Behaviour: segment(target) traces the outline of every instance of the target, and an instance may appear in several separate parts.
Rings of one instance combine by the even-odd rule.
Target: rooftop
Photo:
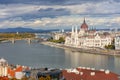
[[[92,68],[78,67],[80,68],[72,69],[63,70],[63,74],[66,80],[120,80],[118,79],[119,75],[116,74],[111,72],[108,70],[100,69],[102,70],[96,70],[93,68]]]

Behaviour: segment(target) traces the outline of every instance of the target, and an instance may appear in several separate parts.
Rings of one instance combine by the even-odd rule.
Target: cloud
[[[70,15],[70,12],[68,10],[60,8],[59,9],[49,8],[43,9],[45,8],[42,8],[38,10],[33,12],[34,13],[28,13],[23,15],[19,15],[19,17],[22,17],[24,19],[31,19],[40,18],[47,17],[52,18],[60,16],[63,16],[68,15],[66,16]]]
[[[79,4],[89,2],[100,2],[105,0],[0,0],[0,4],[33,4],[46,5],[66,5],[75,4]]]
[[[6,5],[11,4],[29,4],[42,5],[73,5],[80,4],[91,3],[95,3],[93,4],[106,1],[108,0],[0,0],[0,4],[8,4]],[[120,2],[120,0],[109,0],[107,1]]]
[[[2,18],[6,18],[13,17],[19,15],[25,14],[28,13],[32,13],[32,12],[37,10],[38,9],[37,6],[33,5],[25,5],[21,4],[17,5],[15,4],[11,4],[13,5],[0,5],[0,14],[1,12],[0,17]]]
[[[107,1],[103,1],[105,2],[93,3],[86,3],[78,5],[74,5],[66,6],[63,8],[69,9],[71,12],[71,14],[83,14],[86,15],[84,14],[89,15],[103,15],[116,14],[120,14],[120,8],[118,8],[120,5],[120,3],[119,2]]]
[[[104,1],[94,4],[96,3],[92,3],[93,0],[89,3],[87,3],[91,1],[89,0],[87,0],[86,3],[82,4],[81,2],[81,4],[73,5],[41,5],[25,4],[14,4],[4,5],[0,5],[0,14],[1,12],[0,16],[1,18],[16,17],[21,17],[25,19],[39,18],[46,17],[53,17],[53,18],[58,16],[62,16],[77,15],[94,16],[92,17],[97,16],[103,16],[118,15],[120,14],[120,8],[117,8],[120,6],[120,2],[116,2],[109,0],[111,1]],[[77,0],[76,1],[77,3]]]
[[[0,26],[1,28],[8,27],[28,27],[38,29],[36,28],[43,29],[50,29],[55,28],[59,29],[63,28],[67,28],[71,29],[72,26],[78,26],[79,29],[81,25],[82,24],[84,19],[83,18],[82,16],[61,16],[63,17],[59,16],[61,17],[49,18],[44,18],[36,19],[25,21],[24,21],[19,18],[14,20],[15,19],[11,20],[7,20],[2,22],[0,22],[1,25]],[[120,17],[116,17],[110,18],[109,17],[105,18],[101,17],[102,18],[98,17],[100,18],[94,17],[95,18],[91,17],[87,17],[86,20],[87,25],[88,23],[89,28],[93,27],[100,28],[106,28],[104,27],[108,28],[110,27],[115,28],[120,26]]]
[[[76,25],[80,26],[81,25],[83,21],[83,17],[87,17],[87,22],[89,26],[96,26],[94,27],[101,26],[105,26],[109,25],[113,26],[115,24],[118,28],[120,24],[120,17],[119,19],[120,13],[120,7],[119,9],[120,4],[119,0],[108,0],[110,1],[102,0],[64,0],[58,0],[60,1],[52,0],[24,0],[26,1],[20,0],[12,0],[10,1],[6,0],[2,0],[1,2],[0,0],[1,5],[0,6],[0,26],[1,28],[9,26],[11,27],[15,27],[20,26],[37,28],[41,27],[42,28],[46,27],[51,28],[51,27],[56,28],[60,27],[58,26],[65,27],[71,27],[72,25]],[[61,5],[60,5],[61,3],[65,3]],[[38,1],[38,4],[34,4],[35,3],[37,3]],[[32,3],[33,1],[33,4]],[[42,4],[43,3],[45,4]],[[40,5],[41,4],[43,5]]]
[[[43,22],[39,20],[35,20],[34,23],[37,24],[41,24]]]

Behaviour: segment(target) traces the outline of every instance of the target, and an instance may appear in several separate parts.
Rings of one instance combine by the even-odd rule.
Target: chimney
[[[95,75],[95,72],[91,72],[90,75],[93,76]]]
[[[83,75],[83,72],[80,72],[80,75]]]
[[[67,69],[67,72],[70,73],[71,73],[71,69]]]
[[[91,70],[95,70],[95,68],[91,68]]]
[[[90,67],[85,68],[88,70],[90,70]]]
[[[109,70],[105,70],[105,74],[109,74],[111,72]]]
[[[104,69],[100,69],[100,71],[106,71]]]
[[[87,69],[84,67],[82,67],[82,69]]]

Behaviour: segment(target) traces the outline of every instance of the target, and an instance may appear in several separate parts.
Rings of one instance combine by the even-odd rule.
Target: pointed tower
[[[88,31],[88,25],[86,23],[85,18],[84,16],[84,20],[83,23],[80,28],[81,29],[85,31]]]
[[[85,16],[84,19],[84,23],[86,23],[85,20]]]
[[[72,27],[72,35],[74,32],[74,27]]]
[[[75,30],[75,43],[74,43],[76,47],[78,44],[78,30],[76,25]]]
[[[77,29],[77,25],[75,28],[75,34],[78,34]]]
[[[73,26],[72,29],[71,37],[73,37],[75,33],[74,28]]]

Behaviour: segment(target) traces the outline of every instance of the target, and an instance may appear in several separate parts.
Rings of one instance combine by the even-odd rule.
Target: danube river
[[[10,43],[12,42],[0,43],[0,57],[2,57],[9,61],[7,62],[10,64],[17,64],[29,66],[35,68],[41,67],[56,68],[73,68],[81,66],[89,67],[93,67],[97,69],[108,69],[116,73],[120,74],[120,57],[112,56],[101,55],[93,54],[83,53],[73,52],[69,50],[66,50],[58,48],[48,46],[40,44],[40,43],[33,42],[30,44],[29,45],[26,41],[22,40],[23,41],[16,41],[15,44]]]

